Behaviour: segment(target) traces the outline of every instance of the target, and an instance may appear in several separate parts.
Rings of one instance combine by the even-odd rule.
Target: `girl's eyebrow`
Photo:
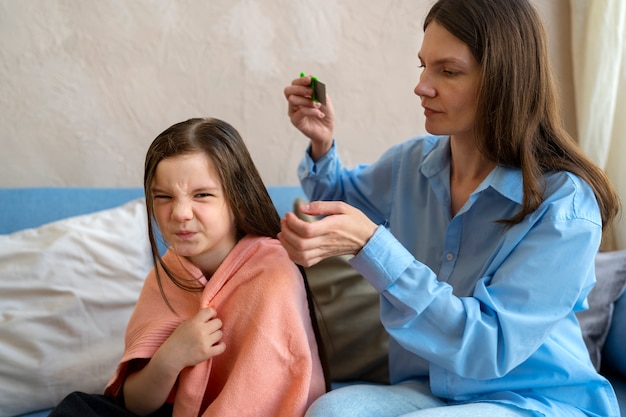
[[[218,191],[222,188],[216,185],[205,185],[207,186],[203,186],[197,187],[191,190],[191,194],[194,194],[208,192],[213,192]],[[166,193],[168,192],[166,188],[161,187],[157,186],[152,186],[151,189],[152,193]]]
[[[203,186],[195,188],[191,191],[193,193],[192,194],[209,192],[213,192],[221,190],[221,187],[220,187],[216,185],[211,185],[213,186]]]

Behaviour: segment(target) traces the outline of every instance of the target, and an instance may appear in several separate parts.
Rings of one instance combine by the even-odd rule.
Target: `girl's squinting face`
[[[480,67],[467,45],[433,20],[426,28],[419,57],[423,70],[419,81],[414,90],[415,94],[420,97],[426,119],[425,126],[429,133],[437,135],[447,135],[460,138],[473,138],[473,131],[476,112],[478,89],[480,81]]]
[[[235,219],[226,199],[218,176],[213,163],[207,156],[201,153],[170,157],[163,160],[158,164],[152,186],[155,219],[163,236],[178,254],[188,259],[206,274],[211,276],[236,243],[236,230]]]

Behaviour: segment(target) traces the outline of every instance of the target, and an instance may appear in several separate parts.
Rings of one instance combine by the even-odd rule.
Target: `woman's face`
[[[202,153],[170,157],[163,160],[157,166],[152,188],[154,207],[154,215],[162,235],[178,254],[188,259],[206,274],[213,274],[217,268],[236,243],[236,226],[234,216],[226,198],[220,181],[212,161]]]
[[[420,97],[426,119],[425,126],[429,133],[437,135],[449,135],[457,139],[472,138],[477,105],[478,88],[480,81],[480,68],[467,45],[433,20],[426,28],[421,49],[418,56],[423,70],[419,81],[414,90],[415,94]]]

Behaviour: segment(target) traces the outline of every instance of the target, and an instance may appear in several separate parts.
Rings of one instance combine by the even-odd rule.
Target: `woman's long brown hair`
[[[519,222],[527,215],[536,210],[543,201],[544,185],[542,178],[547,172],[568,171],[582,178],[591,186],[598,202],[604,230],[619,213],[620,204],[618,196],[604,172],[587,157],[563,127],[559,111],[558,97],[551,73],[544,26],[537,12],[528,0],[440,0],[431,9],[424,22],[424,29],[434,20],[467,45],[482,69],[475,126],[475,134],[477,145],[485,156],[496,163],[522,169],[524,195],[522,207],[517,214],[503,222],[511,225]]]

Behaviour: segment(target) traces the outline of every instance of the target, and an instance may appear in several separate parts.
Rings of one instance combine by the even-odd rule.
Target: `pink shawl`
[[[163,258],[167,265],[179,276],[196,279],[206,285],[202,293],[189,293],[178,288],[162,273],[162,283],[168,299],[178,315],[171,312],[162,299],[153,269],[147,278],[126,331],[126,348],[119,365],[105,391],[106,395],[115,395],[120,389],[127,375],[128,362],[133,359],[150,358],[181,322],[191,317],[201,308],[214,307],[223,323],[223,340],[226,345],[226,352],[207,361],[183,370],[170,396],[174,403],[173,417],[204,416],[234,417],[255,416],[303,416],[310,403],[324,393],[324,380],[316,343],[310,320],[305,291],[301,275],[278,241],[274,239],[246,236],[234,247],[208,283],[196,267],[170,250]]]

